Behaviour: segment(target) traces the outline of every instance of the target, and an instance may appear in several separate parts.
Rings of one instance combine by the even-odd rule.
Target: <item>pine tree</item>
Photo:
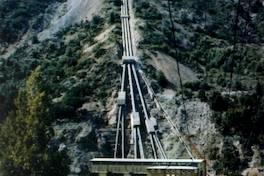
[[[52,151],[49,147],[49,142],[51,138],[50,126],[52,121],[52,114],[50,110],[51,104],[51,100],[44,90],[47,90],[39,66],[31,75],[27,81],[25,89],[21,89],[15,102],[17,110],[11,113],[10,114],[0,129],[0,175],[7,176],[14,175],[18,176],[39,175],[49,175],[53,173],[56,175],[66,175],[68,171],[68,161],[65,153],[57,153],[56,151]],[[53,166],[56,160],[57,166]]]

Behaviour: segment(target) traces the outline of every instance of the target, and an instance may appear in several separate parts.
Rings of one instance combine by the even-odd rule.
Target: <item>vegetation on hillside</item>
[[[81,108],[84,103],[95,102],[100,102],[105,106],[108,99],[117,88],[120,68],[118,63],[119,59],[121,32],[120,18],[119,14],[120,10],[120,1],[114,1],[108,5],[114,8],[103,8],[102,16],[94,15],[91,21],[83,21],[77,24],[63,28],[53,36],[43,42],[39,42],[36,35],[32,34],[32,39],[29,45],[24,45],[18,48],[11,56],[6,59],[0,59],[0,119],[1,123],[0,128],[0,175],[67,175],[69,172],[69,166],[71,162],[68,158],[66,150],[58,152],[58,146],[52,143],[53,133],[51,126],[52,123],[59,119],[67,119],[73,121],[90,120],[96,125],[105,125],[102,115],[94,114],[86,110]],[[107,39],[103,41],[97,41],[96,37],[110,27],[112,28]],[[14,3],[14,9],[10,9],[10,14],[15,13],[17,5],[31,1],[20,1]],[[23,29],[19,29],[16,33],[16,35],[22,35],[27,26],[23,26]],[[15,35],[12,40],[4,42],[12,42],[18,39]],[[35,20],[33,12],[28,11],[34,21]],[[47,3],[53,3],[53,1],[44,1],[43,6]],[[7,37],[8,33],[1,33]],[[7,17],[0,20],[7,20]]]
[[[263,137],[263,127],[260,125],[263,120],[264,111],[262,110],[264,101],[263,96],[264,84],[260,81],[263,77],[263,47],[264,37],[263,24],[264,20],[263,16],[264,10],[263,5],[260,0],[220,1],[203,0],[197,1],[169,1],[149,1],[137,0],[134,4],[134,10],[136,17],[141,19],[144,22],[138,23],[138,28],[141,33],[142,39],[139,46],[143,53],[143,59],[149,57],[143,50],[159,51],[163,52],[173,57],[179,62],[189,67],[198,74],[199,81],[189,82],[185,82],[179,92],[185,99],[196,98],[209,103],[214,113],[212,120],[225,138],[223,154],[219,149],[215,150],[214,155],[209,158],[218,161],[213,167],[219,173],[227,175],[238,175],[242,168],[246,167],[248,160],[241,160],[238,153],[232,143],[232,138],[238,139],[242,145],[243,152],[248,156],[252,156],[251,145],[257,145],[261,146],[264,144]],[[151,66],[145,66],[146,71],[150,76],[160,72]],[[159,77],[152,76],[152,80]],[[155,89],[158,91],[162,89]]]
[[[3,0],[0,4],[0,42],[1,44],[5,43],[5,42],[10,44],[11,43],[15,42],[21,39],[22,36],[26,33],[28,29],[32,29],[34,31],[38,32],[43,29],[44,25],[44,17],[43,13],[44,13],[46,8],[52,3],[56,2],[63,2],[66,0],[49,0],[41,1],[35,0],[27,1],[29,0],[11,1],[7,1]]]
[[[10,175],[15,175],[19,176],[26,175],[67,175],[69,172],[69,166],[70,162],[65,152],[58,152],[56,148],[52,148],[49,144],[52,134],[51,124],[55,115],[51,112],[51,101],[50,96],[46,93],[47,88],[39,67],[32,73],[27,82],[25,89],[20,89],[19,92],[18,97],[15,102],[17,110],[10,113],[4,124],[1,125],[0,132],[1,136],[0,141],[1,152],[0,150],[0,174],[5,176]]]
[[[108,87],[116,84],[105,83],[109,81],[114,81],[114,79],[101,79],[101,75],[105,74],[111,77],[116,77],[117,75],[108,73],[112,71],[114,72],[118,71],[117,64],[106,58],[111,54],[103,47],[109,43],[101,43],[95,40],[95,38],[107,25],[109,26],[119,22],[120,19],[112,9],[108,9],[107,13],[111,14],[108,20],[95,15],[91,21],[86,21],[61,29],[54,37],[43,42],[34,44],[34,49],[27,45],[17,49],[15,53],[6,60],[2,60],[2,64],[0,64],[0,69],[3,76],[0,87],[2,100],[0,103],[1,114],[0,119],[4,120],[10,110],[14,109],[14,105],[13,101],[18,92],[18,88],[24,85],[27,78],[37,65],[41,65],[41,69],[45,78],[50,86],[49,92],[52,96],[52,98],[57,98],[61,97],[63,93],[67,93],[62,98],[62,105],[57,107],[58,115],[71,117],[80,106],[87,100],[92,100],[92,97],[97,97],[106,98],[112,90]],[[107,42],[114,42],[118,48],[119,46],[119,37],[115,37],[121,35],[121,29],[120,25],[116,25],[110,34],[109,41]],[[92,47],[91,52],[83,53],[82,52],[84,45]],[[100,62],[100,58],[106,61]],[[100,87],[104,87],[103,88],[99,90]]]
[[[22,46],[12,55],[6,59],[0,58],[0,150],[0,175],[65,175],[69,172],[68,167],[69,162],[65,152],[58,152],[56,147],[52,148],[50,141],[53,135],[49,125],[57,119],[68,119],[76,121],[85,118],[89,118],[97,124],[104,124],[103,118],[94,115],[90,115],[86,110],[81,108],[84,103],[98,101],[105,105],[108,98],[119,85],[118,78],[120,71],[118,64],[121,50],[120,0],[111,0],[108,8],[103,9],[103,16],[94,16],[91,21],[86,21],[63,28],[51,38],[40,43],[36,35],[32,34],[31,44]],[[159,51],[168,54],[197,73],[199,80],[194,82],[185,82],[179,92],[185,99],[196,98],[209,103],[211,108],[214,112],[212,119],[221,133],[225,136],[223,150],[214,147],[208,158],[217,162],[213,167],[220,173],[228,175],[238,175],[242,168],[246,166],[247,160],[240,160],[239,153],[232,143],[234,138],[240,141],[246,158],[252,155],[250,147],[254,145],[264,145],[263,122],[263,88],[264,64],[262,53],[264,38],[264,11],[263,4],[258,0],[242,0],[236,1],[222,0],[170,1],[170,5],[165,1],[152,0],[154,1],[135,0],[133,5],[136,17],[141,19],[137,26],[141,33],[142,39],[139,46],[141,50]],[[43,23],[43,13],[49,5],[57,0],[38,1],[19,0],[21,1],[1,1],[0,8],[0,44],[11,43],[19,40],[29,29],[36,32],[41,31],[45,27]],[[155,90],[162,91],[161,87],[166,87],[168,83],[162,70],[157,71],[153,66],[145,67],[146,73],[158,83],[153,85]],[[108,39],[101,42],[96,40],[97,36],[106,29],[112,27]],[[147,54],[143,53],[143,61]],[[171,11],[170,19],[169,7]]]

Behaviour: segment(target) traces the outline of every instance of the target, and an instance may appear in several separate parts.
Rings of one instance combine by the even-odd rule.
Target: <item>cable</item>
[[[234,59],[236,50],[237,38],[238,20],[239,21],[238,19],[239,15],[239,11],[241,0],[238,0],[237,11],[235,20],[234,33],[233,47],[232,54],[231,69],[230,77],[229,90],[228,96],[230,97],[230,95],[232,87],[233,74],[234,70],[234,66],[235,62]]]
[[[176,59],[177,71],[179,77],[180,87],[182,91],[181,95],[182,99],[183,107],[184,111],[184,115],[186,124],[186,129],[188,134],[189,134],[189,130],[187,120],[187,113],[186,109],[185,102],[183,94],[183,87],[181,75],[179,65],[179,61],[177,57],[174,59]],[[171,29],[173,37],[174,51],[175,49],[176,55],[176,56],[180,56],[180,53],[178,51],[176,42],[176,38],[174,30],[174,25],[173,23],[171,10],[170,5],[170,1],[168,0],[169,13],[171,25]]]

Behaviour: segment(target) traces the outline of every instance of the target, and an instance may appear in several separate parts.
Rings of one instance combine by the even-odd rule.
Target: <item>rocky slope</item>
[[[171,7],[177,46],[175,51],[171,29],[168,6],[166,1],[151,1],[135,0],[129,2],[133,9],[130,20],[132,28],[133,42],[133,47],[139,59],[141,72],[146,76],[145,80],[154,91],[156,100],[161,104],[162,108],[152,109],[151,114],[158,117],[160,123],[159,127],[162,134],[162,142],[169,158],[184,158],[189,157],[177,136],[172,132],[164,114],[168,114],[181,133],[185,141],[190,147],[194,156],[207,158],[209,168],[223,174],[229,171],[236,175],[242,172],[249,162],[252,169],[245,170],[243,174],[260,174],[263,164],[262,137],[251,134],[244,134],[234,125],[229,132],[226,124],[231,124],[235,112],[241,117],[251,109],[251,105],[242,107],[248,102],[238,98],[254,95],[256,84],[263,76],[263,16],[263,2],[256,0],[250,2],[242,1],[237,11],[237,1],[204,1],[172,2]],[[112,156],[111,152],[117,111],[116,98],[120,86],[121,34],[119,7],[114,2],[99,0],[69,0],[65,1],[57,1],[48,5],[44,12],[40,14],[44,18],[42,26],[34,30],[30,29],[23,35],[19,41],[6,45],[1,45],[0,70],[0,100],[1,120],[7,116],[7,111],[15,109],[14,101],[18,89],[24,86],[27,78],[37,65],[41,65],[43,73],[54,105],[55,121],[52,126],[54,130],[54,137],[51,144],[60,151],[66,151],[71,161],[70,170],[70,175],[86,175],[89,170],[89,161],[91,157]],[[237,43],[234,48],[232,25],[234,26],[235,18],[239,10],[238,21]],[[255,123],[248,125],[253,125],[263,120],[255,120],[263,116],[263,111],[253,110],[251,116]],[[157,74],[160,70],[164,74],[166,84],[160,85]],[[230,82],[232,82],[232,96],[224,97],[228,95]],[[148,100],[148,107],[154,107],[154,102]],[[260,103],[259,110],[262,106],[262,98],[259,90]],[[225,109],[218,108],[226,104],[230,105]],[[242,29],[247,31],[247,36],[242,35]],[[228,79],[233,70],[233,80]],[[236,101],[241,102],[238,107],[234,105]],[[255,131],[262,129],[257,126]],[[207,3],[206,7],[201,5]]]

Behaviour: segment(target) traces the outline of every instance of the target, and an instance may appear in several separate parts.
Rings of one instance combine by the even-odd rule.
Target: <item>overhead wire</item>
[[[172,17],[172,14],[170,6],[171,4],[170,5],[170,0],[168,0],[169,15],[171,26],[171,30],[173,38],[173,43],[174,49],[176,53],[176,57],[175,60],[176,58],[177,73],[179,77],[180,87],[182,92],[181,93],[182,103],[184,112],[183,113],[183,114],[185,118],[186,126],[186,130],[189,135],[189,130],[187,121],[188,121],[187,115],[188,116],[186,109],[185,100],[183,93],[183,86],[182,79],[179,66],[179,61],[178,56],[179,58],[180,54],[177,48],[176,37],[175,33],[175,29]]]
[[[236,12],[237,11],[235,19],[234,33],[233,42],[233,48],[232,53],[231,68],[230,74],[229,89],[228,95],[230,98],[230,94],[232,90],[233,75],[235,62],[236,44],[237,46],[237,35],[239,18],[239,10],[241,2],[241,0],[238,0],[237,8]]]

